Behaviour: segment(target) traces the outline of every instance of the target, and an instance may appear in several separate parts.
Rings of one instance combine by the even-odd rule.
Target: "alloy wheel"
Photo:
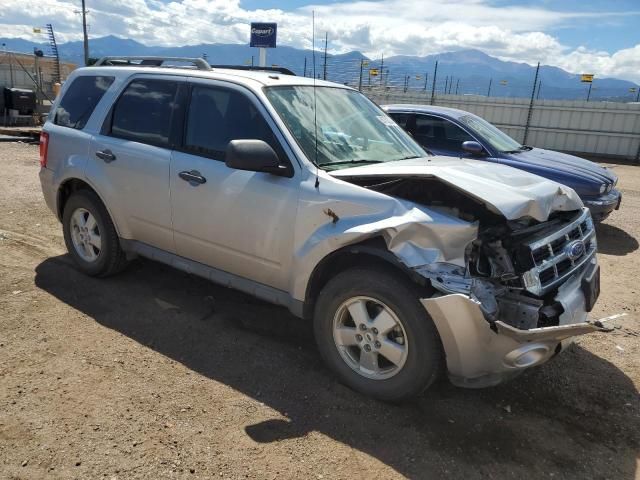
[[[376,380],[383,380],[394,376],[401,370],[406,361],[409,347],[405,330],[397,315],[388,306],[376,299],[364,296],[357,296],[349,299],[342,303],[337,310],[333,322],[333,336],[335,344],[341,356],[350,368],[364,377]]]

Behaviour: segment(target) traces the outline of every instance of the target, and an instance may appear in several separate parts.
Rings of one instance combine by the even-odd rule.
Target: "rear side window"
[[[106,76],[80,76],[73,80],[56,109],[54,117],[54,124],[62,126],[77,129],[83,129],[98,103],[114,81],[114,77]]]
[[[271,146],[281,159],[285,157],[280,145],[266,121],[262,115],[245,95],[233,90],[194,85],[192,90],[187,122],[184,146],[187,151],[220,160],[224,160],[226,148],[230,141],[236,139],[255,139],[262,140]]]
[[[165,147],[169,146],[169,138],[172,114],[177,107],[176,99],[177,87],[177,82],[159,80],[139,79],[131,82],[126,88],[116,103],[112,113],[111,136],[122,138],[133,141]]]

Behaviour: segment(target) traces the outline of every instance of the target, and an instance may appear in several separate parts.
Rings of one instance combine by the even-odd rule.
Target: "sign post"
[[[250,47],[254,47],[259,48],[259,67],[266,67],[266,48],[276,48],[277,24],[275,23],[251,23]]]
[[[594,74],[581,74],[581,82],[584,83],[589,83],[589,86],[586,99],[587,103],[590,99],[591,94],[594,77]]]

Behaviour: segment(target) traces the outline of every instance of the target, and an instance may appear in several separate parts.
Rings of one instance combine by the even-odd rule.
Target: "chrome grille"
[[[578,270],[594,255],[597,249],[594,226],[587,208],[582,213],[570,223],[552,234],[528,244],[531,253],[531,257],[534,267],[523,275],[526,290],[537,295],[542,295],[564,282],[565,279]]]

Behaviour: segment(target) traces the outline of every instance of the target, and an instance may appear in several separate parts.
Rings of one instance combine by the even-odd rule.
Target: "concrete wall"
[[[640,104],[634,103],[535,100],[526,144],[543,148],[602,156],[622,157],[637,160],[640,153]],[[529,107],[530,99],[471,96],[436,95],[434,105],[456,108],[477,114],[500,128],[518,141],[523,142]],[[430,92],[403,92],[375,88],[362,91],[379,105],[396,103],[430,104]]]

